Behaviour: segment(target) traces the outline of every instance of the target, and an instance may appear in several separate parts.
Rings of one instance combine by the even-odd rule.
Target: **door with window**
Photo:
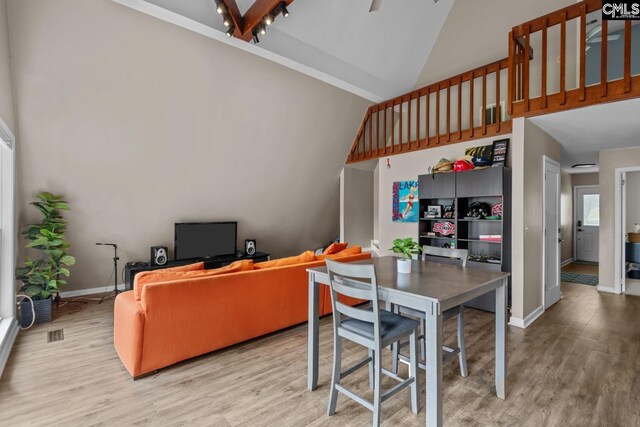
[[[576,249],[575,258],[577,261],[598,262],[599,256],[599,227],[600,223],[599,218],[599,188],[595,186],[577,187],[575,194],[575,219],[574,223],[575,229],[575,245]]]

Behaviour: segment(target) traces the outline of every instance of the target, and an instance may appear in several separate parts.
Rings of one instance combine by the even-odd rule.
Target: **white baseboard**
[[[523,319],[512,316],[509,321],[509,325],[511,325],[523,329],[525,329],[533,323],[538,318],[544,313],[544,308],[542,305],[537,308],[531,313]]]
[[[102,287],[85,289],[69,291],[61,292],[59,294],[61,298],[65,298],[76,297],[80,296],[93,295],[107,293],[113,291],[113,285],[108,285],[110,286]],[[125,284],[118,284],[118,290],[123,291],[125,290]]]
[[[14,317],[9,319],[4,319],[0,321],[0,377],[1,377],[5,366],[9,357],[11,350],[19,329],[17,321]]]
[[[570,258],[561,262],[561,267],[563,267],[574,262],[574,258]]]
[[[614,294],[618,294],[618,293],[615,288],[598,285],[597,284],[596,288],[598,292],[609,293]]]

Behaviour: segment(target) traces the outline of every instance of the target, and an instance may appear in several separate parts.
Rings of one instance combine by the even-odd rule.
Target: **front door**
[[[560,165],[545,156],[544,206],[544,280],[544,303],[545,309],[559,301],[561,295],[560,288],[560,246],[561,242],[560,229]]]
[[[576,257],[576,261],[598,262],[599,256],[599,188],[596,186],[578,187],[576,190],[575,215]]]

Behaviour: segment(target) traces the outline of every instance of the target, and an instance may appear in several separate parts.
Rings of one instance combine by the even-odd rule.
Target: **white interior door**
[[[560,267],[561,263],[560,259],[561,255],[560,250],[561,239],[560,230],[560,184],[561,174],[559,164],[552,160],[545,157],[544,166],[545,169],[544,194],[544,303],[545,309],[559,301],[561,295],[560,288]]]
[[[599,188],[595,186],[576,188],[575,215],[575,223],[576,252],[575,259],[581,261],[598,262],[599,256]]]

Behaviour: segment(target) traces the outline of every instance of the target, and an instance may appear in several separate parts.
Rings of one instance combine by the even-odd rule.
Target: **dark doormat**
[[[596,286],[599,281],[597,275],[584,274],[569,272],[561,272],[561,281],[582,284],[592,286]]]

